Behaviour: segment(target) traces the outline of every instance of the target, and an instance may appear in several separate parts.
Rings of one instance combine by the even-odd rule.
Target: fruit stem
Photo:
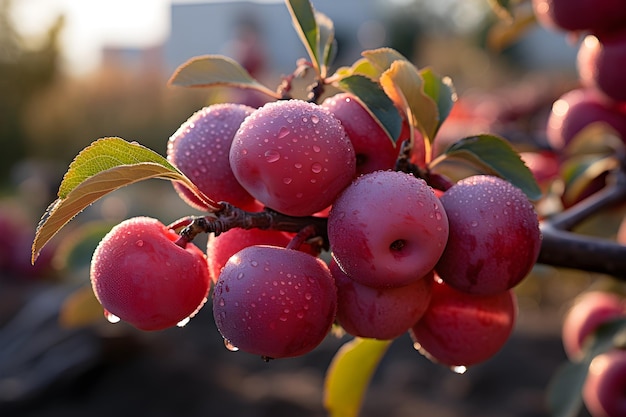
[[[206,216],[192,216],[188,218],[188,222],[179,233],[183,242],[191,242],[198,233],[214,233],[216,236],[233,228],[273,230],[296,233],[300,232],[305,228],[309,227],[310,233],[307,239],[314,237],[320,237],[324,242],[322,247],[328,249],[327,218],[311,216],[295,217],[286,215],[267,208],[260,212],[248,212],[226,202],[219,202],[221,209]],[[178,224],[186,224],[181,219]]]
[[[315,237],[315,227],[312,225],[307,225],[299,231],[297,233],[288,244],[286,247],[286,249],[298,250],[305,242],[311,238]]]

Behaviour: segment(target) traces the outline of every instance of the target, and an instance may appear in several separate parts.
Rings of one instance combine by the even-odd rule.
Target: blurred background
[[[258,79],[273,87],[295,69],[296,59],[306,56],[282,1],[70,0],[0,0],[0,255],[0,416],[224,416],[323,416],[322,391],[324,372],[334,353],[347,339],[331,337],[306,357],[264,363],[258,358],[225,350],[208,307],[185,327],[149,334],[105,321],[88,288],[90,255],[101,236],[120,220],[137,215],[155,216],[165,223],[196,212],[180,201],[169,183],[155,179],[114,192],[85,210],[46,247],[35,267],[30,265],[30,247],[39,218],[54,198],[65,170],[76,154],[99,137],[117,136],[140,143],[164,155],[168,137],[196,110],[219,99],[259,104],[260,97],[233,90],[197,90],[169,87],[166,82],[176,68],[190,58],[202,54],[225,54],[239,61]],[[576,84],[576,41],[531,24],[513,27],[504,23],[484,0],[313,0],[313,5],[334,20],[339,49],[336,66],[352,64],[363,50],[389,46],[409,57],[419,68],[430,66],[439,74],[451,76],[460,98],[444,135],[457,138],[486,131],[500,134],[523,149],[542,148],[545,118],[553,100]],[[560,340],[560,320],[571,298],[602,277],[538,266],[519,289],[521,315],[514,336],[497,357],[460,375],[432,364],[415,352],[407,336],[396,341],[380,366],[363,407],[363,416],[546,416],[544,393],[551,375],[565,359]]]

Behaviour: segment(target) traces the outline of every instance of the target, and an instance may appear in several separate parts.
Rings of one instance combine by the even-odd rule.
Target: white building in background
[[[232,45],[239,35],[243,24],[252,24],[257,30],[257,40],[263,50],[268,69],[280,74],[293,72],[297,58],[306,57],[306,53],[296,33],[286,6],[283,0],[232,1],[217,1],[213,0],[201,3],[173,4],[171,11],[171,32],[164,48],[167,70],[171,72],[182,63],[195,56],[207,54],[221,54],[235,58]],[[314,6],[333,20],[339,45],[337,64],[348,64],[358,58],[363,49],[380,47],[385,44],[385,30],[381,17],[381,2],[377,0],[315,0]]]

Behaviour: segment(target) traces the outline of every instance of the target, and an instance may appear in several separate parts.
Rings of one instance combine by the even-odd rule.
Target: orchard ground
[[[132,416],[219,416],[258,417],[325,416],[322,394],[324,373],[336,351],[348,338],[327,337],[319,347],[302,357],[264,362],[257,356],[227,350],[215,326],[209,303],[186,327],[156,332],[141,332],[123,323],[113,324],[104,321],[92,327],[66,330],[56,324],[58,308],[68,290],[53,283],[0,280],[0,413],[3,417]],[[494,358],[459,375],[422,357],[413,347],[408,334],[396,340],[382,361],[367,393],[361,417],[387,416],[392,417],[428,416],[439,417],[546,417],[545,394],[552,375],[567,360],[561,341],[562,318],[571,300],[583,289],[603,283],[600,276],[539,265],[518,288],[520,315],[512,337]],[[145,198],[173,194],[169,183],[155,181]],[[608,230],[618,217],[605,215],[600,222],[589,221],[586,227],[594,230],[600,224]],[[39,306],[28,317],[20,313],[29,306]],[[17,332],[11,323],[21,317],[21,328]],[[27,391],[19,394],[20,382],[26,383]],[[147,212],[168,221],[160,212]],[[134,192],[131,186],[120,197]],[[579,416],[588,416],[583,409]]]

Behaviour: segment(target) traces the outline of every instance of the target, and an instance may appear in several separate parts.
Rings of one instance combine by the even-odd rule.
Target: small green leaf
[[[57,199],[47,209],[37,227],[35,238],[32,247],[32,262],[34,262],[44,245],[69,221],[88,206],[105,195],[122,187],[145,179],[156,178],[179,181],[192,191],[201,201],[205,202],[208,211],[213,211],[218,208],[217,204],[203,194],[192,181],[173,166],[161,155],[139,144],[128,142],[120,138],[111,137],[97,140],[78,154],[68,169],[60,186]]]
[[[594,357],[611,349],[620,347],[619,343],[626,331],[626,319],[618,319],[609,321],[598,327],[585,346],[586,355],[580,362],[574,363],[569,362],[562,366],[554,375],[548,387],[547,394],[548,405],[551,412],[550,417],[577,417],[582,403],[581,394],[588,371],[589,366]]]
[[[349,67],[341,67],[337,69],[335,75],[340,78],[344,78],[353,75],[362,75],[372,79],[372,80],[376,80],[379,78],[380,74],[371,63],[366,58],[362,58],[354,62],[353,65]]]
[[[311,60],[318,70],[320,67],[320,53],[319,46],[320,34],[318,30],[318,26],[313,8],[309,0],[286,0],[286,4],[290,13],[294,27],[307,51]]]
[[[486,174],[495,175],[507,180],[522,190],[530,200],[538,200],[542,194],[540,189],[536,182],[532,173],[522,160],[519,155],[505,139],[491,135],[479,135],[462,139],[450,146],[443,155],[432,162],[431,168],[446,158],[456,158],[464,160],[482,169]]]
[[[355,338],[345,344],[338,350],[327,371],[324,386],[324,405],[331,417],[356,417],[361,407],[364,396],[372,376],[391,342],[372,339]]]
[[[424,81],[424,93],[432,99],[436,103],[438,111],[438,124],[435,133],[451,112],[452,108],[457,100],[457,95],[451,80],[449,77],[442,77],[434,73],[431,68],[426,68],[419,71]]]
[[[378,122],[393,142],[397,140],[402,128],[402,119],[397,109],[394,104],[381,88],[379,84],[365,76],[359,75],[353,75],[341,79],[338,83],[340,88],[353,94],[364,104],[366,108]]]
[[[254,89],[274,98],[280,98],[278,94],[262,84],[252,77],[239,63],[232,59],[221,55],[204,55],[192,58],[178,67],[169,80],[168,84],[177,86],[188,87],[202,87],[225,86]]]
[[[380,82],[384,91],[398,107],[409,110],[411,117],[411,125],[418,127],[426,139],[432,142],[439,124],[439,118],[437,104],[424,91],[424,81],[421,75],[415,66],[408,61],[402,60],[395,60],[391,65],[380,77]]]
[[[327,70],[335,57],[336,53],[336,46],[334,24],[332,20],[327,16],[319,12],[314,12],[319,34],[319,39],[318,50],[321,56],[321,66],[321,76],[326,77]]]

